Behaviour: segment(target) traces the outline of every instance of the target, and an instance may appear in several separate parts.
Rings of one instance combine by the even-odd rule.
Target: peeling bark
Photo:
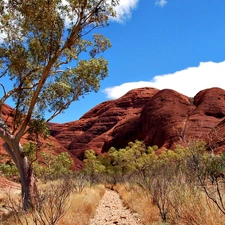
[[[23,207],[25,211],[26,211],[31,208],[35,207],[39,200],[39,196],[35,178],[33,170],[27,159],[23,154],[22,150],[22,146],[14,140],[12,139],[10,144],[14,147],[12,148],[6,141],[3,145],[6,151],[11,156],[17,167],[20,175],[20,180],[21,184],[22,194]]]

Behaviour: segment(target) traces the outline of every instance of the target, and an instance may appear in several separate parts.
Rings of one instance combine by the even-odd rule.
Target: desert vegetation
[[[81,224],[88,224],[100,199],[104,193],[105,187],[109,187],[119,192],[124,203],[141,215],[144,224],[223,224],[225,212],[224,192],[225,154],[215,155],[205,149],[204,143],[195,141],[188,142],[186,147],[178,146],[174,150],[164,149],[159,151],[157,146],[146,146],[140,141],[130,142],[127,147],[119,149],[111,147],[107,153],[98,155],[92,150],[85,151],[84,169],[78,172],[72,170],[73,160],[66,152],[56,155],[52,144],[42,145],[50,135],[48,125],[50,121],[69,107],[72,103],[91,91],[98,91],[102,80],[108,75],[108,62],[101,56],[111,45],[110,40],[102,35],[93,32],[109,25],[109,19],[116,16],[115,7],[119,4],[118,0],[85,0],[79,1],[45,0],[7,1],[2,0],[0,10],[0,32],[2,36],[0,43],[0,87],[2,94],[0,98],[0,137],[3,142],[3,147],[7,154],[0,158],[0,171],[2,175],[17,182],[21,185],[21,191],[9,190],[0,196],[1,208],[5,209],[1,216],[1,224],[41,224],[45,225],[62,224]],[[13,108],[10,112],[10,118],[2,111],[9,99],[13,104]],[[210,113],[206,114],[221,118],[221,114]],[[22,144],[24,138],[28,143]],[[188,100],[193,104],[193,98]],[[46,147],[48,151],[42,151]]]
[[[28,212],[25,212],[17,197],[15,200],[13,196],[8,193],[7,202],[3,205],[7,206],[11,214],[3,219],[5,224],[50,224],[68,224],[69,219],[74,221],[74,224],[88,224],[90,219],[93,215],[99,201],[103,195],[105,188],[110,188],[118,192],[123,202],[126,206],[140,214],[143,224],[204,224],[208,225],[215,224],[225,224],[224,220],[225,188],[224,178],[225,162],[225,154],[215,155],[210,151],[206,150],[204,142],[191,141],[186,147],[178,146],[173,150],[163,149],[160,153],[156,145],[151,147],[145,146],[142,141],[129,142],[127,147],[121,149],[111,148],[108,153],[101,155],[97,155],[94,151],[90,150],[85,152],[84,169],[78,172],[72,172],[69,156],[63,154],[63,156],[54,156],[49,154],[47,158],[43,157],[41,166],[33,166],[39,179],[39,189],[41,190],[38,197],[38,202],[35,207]],[[56,162],[61,162],[62,169],[56,170],[59,166]]]
[[[106,183],[112,183],[115,190],[119,192],[124,203],[141,215],[144,224],[161,224],[162,222],[166,224],[224,224],[224,205],[225,201],[224,196],[225,192],[224,173],[225,167],[224,152],[220,155],[214,155],[211,151],[207,151],[204,142],[193,141],[188,143],[186,147],[178,146],[173,150],[164,149],[159,153],[157,146],[147,147],[140,141],[130,142],[126,148],[119,149],[111,148],[108,153],[102,156],[98,156],[92,151],[87,151],[85,162],[86,166],[85,170],[90,174],[92,180],[98,181],[104,177]]]
[[[40,181],[38,182],[39,192],[39,200],[31,210],[27,211],[24,210],[20,197],[20,193],[10,190],[0,195],[0,206],[1,211],[0,224],[10,225],[39,224],[47,225],[60,224],[71,224],[71,220],[76,225],[88,225],[91,217],[94,215],[96,208],[105,191],[105,186],[100,184],[93,186],[87,185],[88,181],[84,181],[84,177],[74,175],[73,177],[62,178],[45,182]]]

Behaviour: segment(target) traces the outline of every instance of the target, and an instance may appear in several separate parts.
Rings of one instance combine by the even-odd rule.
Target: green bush
[[[38,163],[34,163],[33,167],[35,172],[38,177],[41,177],[45,179],[53,179],[59,177],[63,175],[67,175],[72,173],[72,170],[71,170],[74,163],[73,159],[72,158],[67,152],[63,152],[56,156],[53,154],[53,150],[51,153],[41,152],[40,155],[40,162]]]
[[[0,170],[3,174],[5,177],[10,178],[18,178],[18,174],[19,175],[17,167],[10,161],[8,161],[5,163],[0,164]]]

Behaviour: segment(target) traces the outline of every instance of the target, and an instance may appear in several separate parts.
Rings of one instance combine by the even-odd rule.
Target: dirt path
[[[91,219],[90,224],[91,225],[113,225],[115,224],[120,225],[141,225],[141,222],[138,216],[138,214],[132,212],[128,209],[124,207],[122,203],[118,194],[114,191],[108,189],[107,188],[103,197],[100,202],[99,206],[97,207],[96,212],[94,218]]]

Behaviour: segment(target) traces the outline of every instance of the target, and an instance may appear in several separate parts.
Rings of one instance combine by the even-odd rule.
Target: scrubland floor
[[[105,193],[99,204],[97,208],[94,216],[91,220],[90,225],[115,225],[113,224],[122,225],[140,225],[142,224],[138,214],[130,211],[130,210],[123,206],[123,205],[119,196],[117,192],[107,189],[106,189]]]

